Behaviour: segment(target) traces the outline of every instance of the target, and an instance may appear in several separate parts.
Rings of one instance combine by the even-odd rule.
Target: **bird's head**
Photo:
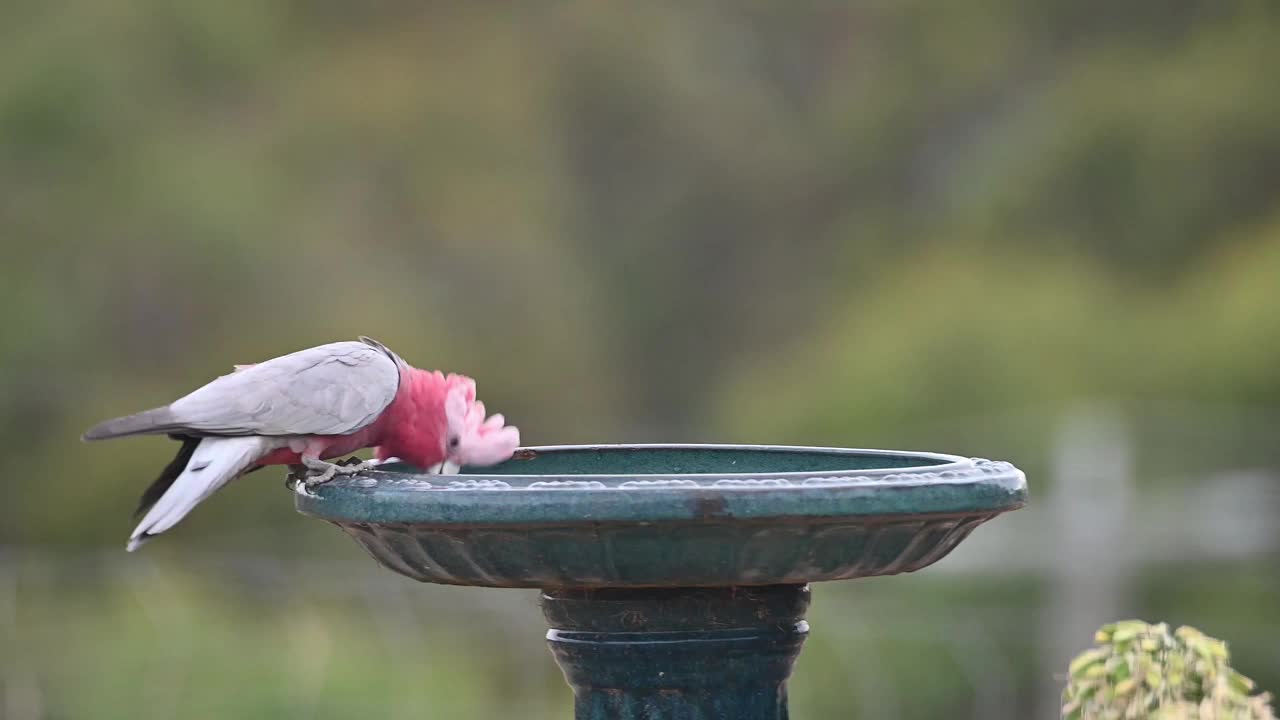
[[[445,445],[444,450],[447,461],[459,466],[484,466],[497,464],[510,458],[520,443],[518,427],[505,425],[503,415],[495,414],[486,418],[484,404],[476,399],[476,382],[467,376],[451,374],[446,377],[446,393],[444,407],[446,422]]]

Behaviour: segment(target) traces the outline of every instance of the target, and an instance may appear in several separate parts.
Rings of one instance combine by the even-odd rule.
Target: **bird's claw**
[[[296,494],[306,497],[317,497],[317,494],[310,491],[306,482],[298,478],[292,485],[292,488]]]
[[[309,496],[314,496],[310,489],[330,481],[335,477],[353,475],[375,467],[373,463],[362,461],[357,458],[351,458],[337,463],[331,463],[326,461],[304,459],[304,472],[297,475],[295,482],[295,490],[302,494]]]

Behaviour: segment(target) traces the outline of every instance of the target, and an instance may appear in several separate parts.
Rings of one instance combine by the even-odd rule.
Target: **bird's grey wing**
[[[370,424],[390,403],[398,390],[401,359],[380,343],[363,337],[360,342],[340,342],[311,348],[253,365],[237,365],[234,373],[217,379],[172,404],[100,423],[84,433],[84,440],[101,440],[143,434],[200,435],[234,435],[345,434]]]
[[[244,368],[217,379],[171,404],[167,409],[171,416],[169,432],[184,430],[200,434],[229,435],[324,435],[352,433],[372,423],[393,400],[399,387],[399,367],[393,355],[379,347],[355,341],[331,343],[303,350]]]

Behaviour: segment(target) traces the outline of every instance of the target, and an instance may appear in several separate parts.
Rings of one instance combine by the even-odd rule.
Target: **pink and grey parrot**
[[[373,446],[378,461],[394,458],[425,469],[492,465],[508,459],[519,445],[518,428],[505,425],[502,414],[485,417],[484,404],[476,399],[476,383],[469,377],[414,368],[379,342],[362,336],[359,341],[336,342],[306,349],[253,365],[243,365],[168,405],[100,423],[83,434],[84,441],[162,433],[183,443],[176,456],[143,494],[136,514],[146,513],[129,538],[129,552],[172,527],[208,496],[235,478],[268,465],[303,465],[308,471],[302,490],[341,475],[353,474],[372,466],[367,462],[339,465],[326,460]]]

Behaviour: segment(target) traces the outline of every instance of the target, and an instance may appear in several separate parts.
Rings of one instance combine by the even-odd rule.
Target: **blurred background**
[[[921,574],[815,586],[811,635],[791,686],[795,718],[1052,718],[1067,661],[1103,622],[1130,617],[1191,624],[1230,643],[1237,669],[1280,692],[1280,58],[1280,8],[1266,0],[683,3],[166,2],[138,0],[10,1],[0,4],[0,349],[0,716],[5,720],[215,718],[569,718],[572,699],[545,647],[535,592],[425,587],[380,570],[335,528],[296,515],[281,472],[254,475],[221,492],[165,538],[130,556],[122,550],[138,495],[175,451],[156,437],[87,447],[77,438],[92,422],[164,403],[239,364],[366,333],[418,365],[477,377],[482,399],[520,426],[526,444],[669,441],[795,443],[940,451],[1012,460],[1029,474],[1032,505],[981,528],[955,554]]]

